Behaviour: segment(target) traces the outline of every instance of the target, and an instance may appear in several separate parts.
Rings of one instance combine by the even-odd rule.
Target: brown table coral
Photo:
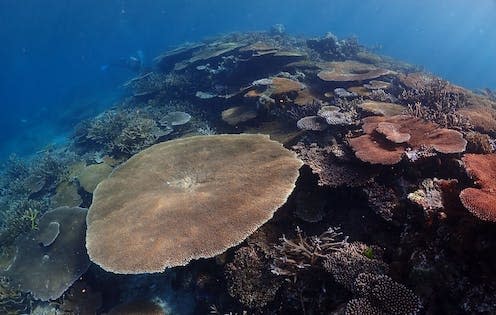
[[[155,145],[132,157],[118,168],[95,189],[93,202],[88,213],[87,249],[91,259],[106,270],[118,273],[136,273],[159,272],[168,267],[184,265],[194,259],[212,257],[239,243],[272,217],[275,211],[284,204],[294,188],[302,163],[294,153],[284,148],[280,143],[270,140],[266,135],[236,135],[197,136],[170,141]]]
[[[467,188],[462,191],[460,195],[460,198],[464,206],[473,214],[479,218],[487,221],[496,222],[496,154],[478,155],[480,154],[466,154],[463,159],[468,174],[476,180],[476,182],[480,188]]]
[[[392,165],[400,162],[403,154],[407,149],[420,150],[433,150],[437,152],[447,154],[464,152],[467,144],[461,133],[452,129],[441,128],[435,123],[425,121],[419,118],[407,115],[397,115],[392,117],[374,116],[368,117],[363,119],[363,129],[366,134],[359,137],[349,139],[349,143],[356,155],[360,160],[374,164]]]
[[[393,71],[376,67],[372,65],[349,60],[341,62],[334,62],[326,63],[321,66],[322,70],[317,75],[321,80],[329,82],[345,82],[362,81],[374,79],[394,73]]]

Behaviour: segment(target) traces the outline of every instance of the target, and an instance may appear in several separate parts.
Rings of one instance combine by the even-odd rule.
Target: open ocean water
[[[144,54],[146,63],[150,65],[153,57],[175,45],[229,32],[266,30],[276,24],[283,24],[290,35],[319,36],[331,31],[340,37],[356,36],[362,44],[375,48],[378,52],[418,65],[451,81],[472,88],[496,88],[496,42],[494,38],[496,3],[491,0],[473,2],[464,0],[406,1],[381,0],[361,1],[332,0],[288,1],[224,1],[220,0],[202,1],[66,1],[62,4],[54,0],[40,2],[4,0],[0,4],[0,29],[2,70],[0,74],[0,92],[2,104],[0,143],[2,156],[6,157],[11,153],[28,154],[57,139],[72,126],[75,120],[92,115],[100,109],[110,106],[120,92],[119,84],[134,75],[123,69],[111,69],[101,72],[101,66],[135,54],[140,49]]]
[[[97,0],[0,0],[0,314],[240,314],[496,314],[496,42],[496,0],[487,0]]]

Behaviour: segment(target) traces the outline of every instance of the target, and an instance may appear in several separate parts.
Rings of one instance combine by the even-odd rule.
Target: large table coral
[[[155,145],[134,156],[114,171],[108,179],[99,184],[94,193],[94,198],[88,214],[87,248],[91,259],[105,269],[117,273],[138,273],[159,272],[168,267],[184,265],[194,259],[212,257],[239,243],[272,217],[273,213],[286,202],[295,185],[302,163],[295,154],[265,135],[236,135],[199,136],[170,141]]]
[[[360,160],[374,164],[393,165],[401,161],[403,155],[407,149],[420,150],[433,150],[437,152],[447,154],[464,152],[467,144],[461,133],[453,129],[440,128],[437,124],[407,115],[399,115],[391,117],[373,116],[364,118],[362,128],[366,134],[359,137],[349,139],[349,142],[356,155]]]

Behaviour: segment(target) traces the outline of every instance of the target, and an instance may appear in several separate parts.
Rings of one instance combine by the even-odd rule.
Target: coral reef
[[[292,37],[279,25],[266,32],[234,33],[180,46],[155,58],[153,67],[124,83],[125,95],[101,114],[77,124],[69,143],[48,147],[31,157],[9,159],[0,173],[0,270],[12,279],[0,282],[0,313],[120,313],[135,300],[159,303],[161,313],[200,314],[414,314],[495,314],[496,258],[494,163],[496,144],[496,104],[493,91],[472,92],[398,60],[375,54],[352,38],[341,40],[330,33],[321,38]],[[90,207],[86,245],[98,266],[85,259],[81,268],[54,290],[61,273],[79,250],[57,250],[67,235],[66,223],[48,217],[58,206]],[[74,235],[85,235],[84,215],[72,217]],[[139,313],[151,304],[135,304]],[[49,304],[33,300],[58,298]],[[141,275],[118,275],[113,273],[146,273]],[[74,241],[81,247],[85,240]]]

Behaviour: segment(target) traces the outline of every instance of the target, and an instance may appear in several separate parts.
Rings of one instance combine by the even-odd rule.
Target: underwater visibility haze
[[[496,1],[438,0],[429,1],[357,0],[263,0],[242,1],[158,0],[60,1],[4,0],[0,2],[0,110],[0,314],[251,314],[496,314]]]

